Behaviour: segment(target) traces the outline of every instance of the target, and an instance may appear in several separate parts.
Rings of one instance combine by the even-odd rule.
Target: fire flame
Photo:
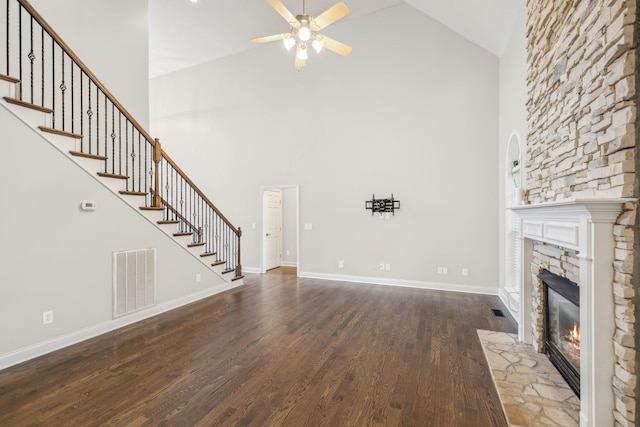
[[[567,336],[573,347],[578,350],[580,349],[580,330],[577,325],[574,321],[574,326],[572,330],[568,331],[568,332]]]

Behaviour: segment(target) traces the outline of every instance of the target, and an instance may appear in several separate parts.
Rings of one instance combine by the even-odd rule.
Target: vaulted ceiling
[[[154,77],[257,47],[250,42],[250,38],[289,31],[287,24],[264,0],[200,0],[195,3],[189,0],[154,0],[149,2],[150,27],[150,76]],[[343,0],[351,12],[348,16],[334,25],[348,25],[349,20],[389,7],[405,3],[438,21],[497,56],[501,56],[512,28],[518,9],[525,6],[523,0]],[[315,17],[334,4],[337,0],[306,0],[306,13]],[[294,15],[302,12],[303,0],[281,0]]]

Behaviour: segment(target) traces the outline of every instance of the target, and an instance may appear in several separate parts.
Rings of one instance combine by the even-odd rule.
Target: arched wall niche
[[[505,281],[504,296],[506,300],[507,306],[514,318],[518,319],[520,296],[520,275],[519,268],[516,261],[519,256],[520,246],[519,241],[521,229],[520,222],[513,212],[508,208],[522,203],[522,177],[524,173],[523,166],[521,160],[521,138],[515,130],[511,134],[508,140],[505,170],[506,175],[505,180],[506,231],[505,236],[506,240],[505,245]]]

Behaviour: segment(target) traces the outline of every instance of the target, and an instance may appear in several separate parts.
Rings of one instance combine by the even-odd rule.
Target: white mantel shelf
[[[620,214],[625,203],[637,202],[637,199],[625,198],[612,199],[588,198],[510,207],[521,222],[521,257],[518,262],[520,296],[519,339],[533,345],[532,304],[532,292],[534,281],[531,266],[533,259],[533,241],[542,242],[576,251],[580,264],[580,304],[581,350],[580,383],[581,398],[580,427],[594,427],[614,425],[613,411],[614,405],[612,386],[615,358],[612,340],[615,332],[614,302],[612,293],[614,249],[613,225]]]

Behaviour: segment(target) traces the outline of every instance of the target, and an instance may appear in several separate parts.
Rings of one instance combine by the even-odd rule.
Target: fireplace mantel
[[[510,208],[521,221],[521,258],[517,261],[520,273],[518,278],[520,290],[519,339],[533,345],[532,304],[533,275],[531,269],[533,258],[533,241],[542,242],[576,251],[579,259],[580,277],[580,289],[581,357],[580,378],[581,399],[580,420],[581,427],[593,427],[614,425],[612,383],[615,361],[613,338],[615,331],[614,305],[612,288],[613,276],[614,246],[613,225],[620,214],[625,203],[637,201],[629,198],[607,199],[576,199],[530,205],[517,206]]]
[[[522,221],[522,229],[523,237],[578,251],[586,256],[589,249],[588,235],[581,235],[580,231],[585,232],[587,226],[582,222],[613,224],[621,212],[622,204],[629,202],[635,202],[636,199],[574,199],[565,201],[545,203],[540,204],[515,206],[510,208]]]

